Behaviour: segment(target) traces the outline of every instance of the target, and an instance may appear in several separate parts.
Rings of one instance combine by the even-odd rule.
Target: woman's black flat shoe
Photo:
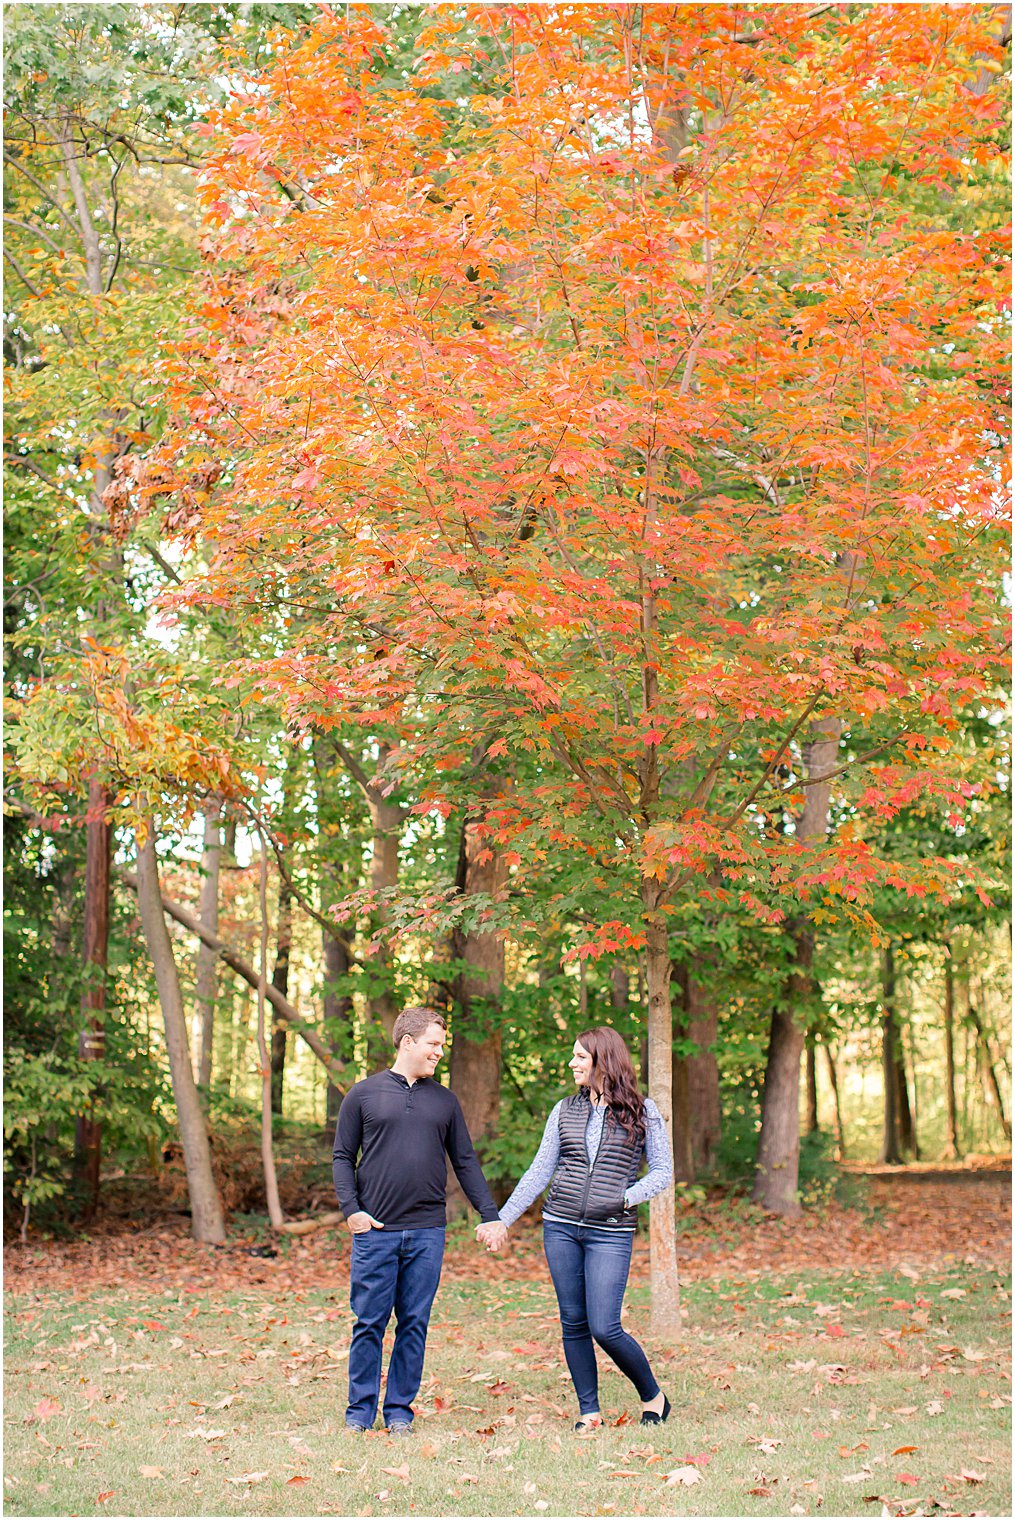
[[[664,1404],[661,1412],[647,1411],[643,1413],[640,1422],[643,1425],[652,1425],[666,1422],[671,1411],[671,1406],[669,1401],[664,1393]]]

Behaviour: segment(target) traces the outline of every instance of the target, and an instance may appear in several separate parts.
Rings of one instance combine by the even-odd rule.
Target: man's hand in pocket
[[[348,1216],[347,1223],[351,1233],[356,1234],[364,1233],[372,1229],[384,1229],[383,1224],[365,1211],[359,1211]]]

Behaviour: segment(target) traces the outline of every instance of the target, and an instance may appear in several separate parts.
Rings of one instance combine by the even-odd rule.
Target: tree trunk
[[[348,1026],[352,1013],[353,1005],[351,996],[332,990],[334,985],[349,973],[349,961],[343,945],[325,930],[322,930],[322,948],[326,986],[323,1002],[323,1012],[325,1023],[325,1038],[336,1059],[343,1048],[338,1028]],[[343,1094],[329,1075],[326,1099],[326,1125],[332,1132],[337,1124]]]
[[[674,1181],[691,1184],[695,1181],[696,1174],[692,1143],[693,1112],[691,1102],[688,1074],[688,1057],[680,1055],[674,1047],[672,1054],[672,1138]],[[687,1027],[681,1011],[675,1021],[675,1048],[687,1038]]]
[[[1012,1129],[1010,1120],[1005,1114],[1003,1096],[996,1066],[993,1060],[988,1039],[980,1016],[976,1008],[970,1003],[968,1007],[969,1018],[974,1030],[980,1047],[986,1090],[992,1100],[997,1112],[1004,1136],[1010,1142],[1012,1138]]]
[[[178,1116],[191,1205],[192,1231],[196,1240],[220,1245],[226,1238],[222,1210],[212,1170],[209,1140],[188,1050],[186,1017],[174,953],[163,913],[153,823],[149,820],[145,841],[137,853],[137,893],[141,920],[155,975],[163,1018],[172,1085]]]
[[[312,746],[313,766],[316,779],[316,806],[319,848],[318,869],[321,914],[330,918],[330,909],[343,895],[340,869],[326,842],[340,836],[342,816],[334,801],[334,774],[341,760],[326,734],[316,729]],[[321,939],[324,974],[323,1012],[325,1040],[337,1062],[351,1054],[353,1003],[351,994],[338,992],[336,984],[349,974],[350,960],[346,945],[322,927]],[[327,1132],[334,1133],[343,1095],[328,1074],[326,1091],[325,1124]],[[354,938],[355,929],[350,928],[349,939]]]
[[[99,780],[89,781],[88,806],[84,943],[85,981],[81,1002],[84,1019],[77,1050],[82,1060],[102,1060],[105,1055],[105,1022],[110,893],[111,830],[105,816],[113,799]],[[59,132],[60,147],[78,221],[88,292],[95,298],[105,293],[102,271],[101,243],[92,218],[78,161],[78,148],[72,139],[69,118],[65,115]],[[101,1125],[91,1112],[78,1117],[75,1146],[75,1172],[86,1191],[86,1214],[93,1214],[98,1204],[101,1149]],[[125,442],[110,418],[109,432],[116,440],[98,455],[93,471],[88,508],[91,533],[98,534],[106,526],[107,515],[102,498],[111,481],[114,462]],[[118,551],[107,547],[102,566],[112,580],[123,565]],[[94,606],[95,623],[101,628],[111,611],[100,595]]]
[[[201,940],[197,953],[195,981],[196,1034],[198,1047],[197,1081],[205,1096],[211,1088],[215,1008],[217,996],[217,955]],[[199,906],[199,920],[212,936],[217,936],[221,850],[220,806],[209,807],[205,815],[202,861],[202,883]]]
[[[376,891],[397,887],[399,876],[399,854],[401,834],[404,824],[404,812],[400,805],[387,802],[372,787],[368,799],[373,829],[373,853],[370,872],[370,887]],[[368,1041],[372,1069],[382,1069],[393,1061],[392,1031],[400,1008],[393,987],[393,966],[389,950],[384,946],[374,953],[373,962],[379,977],[378,983],[369,993],[370,1010],[379,1029],[373,1031],[373,1038]],[[386,747],[381,748],[381,764],[387,753]],[[385,915],[382,909],[377,916],[382,922]]]
[[[960,1155],[958,1132],[954,1038],[954,973],[950,945],[945,941],[944,992],[945,1091],[946,1099],[946,1133],[943,1159],[958,1159]]]
[[[833,1107],[836,1143],[835,1160],[846,1160],[846,1143],[842,1115],[835,1054],[829,1045],[824,1044],[829,1080],[833,1096]]]
[[[820,1127],[819,1123],[816,1066],[816,1047],[814,1035],[810,1034],[807,1038],[805,1049],[805,1131],[808,1135],[817,1133]]]
[[[657,910],[657,887],[653,880],[643,877],[642,886],[646,940],[644,958],[648,1000],[649,1091],[673,1139],[672,1073],[673,1020],[670,987],[671,968],[666,920]],[[650,1201],[651,1322],[653,1335],[661,1341],[672,1344],[677,1340],[681,1326],[675,1227],[675,1192],[672,1184]]]
[[[259,899],[261,923],[259,973],[257,996],[257,1038],[261,1079],[261,1149],[268,1217],[272,1228],[278,1230],[284,1222],[279,1196],[273,1149],[272,1119],[273,1115],[273,1070],[269,1052],[266,1027],[267,963],[268,931],[267,890],[267,858],[268,842],[262,832],[260,840],[259,883]],[[279,940],[281,953],[283,934],[280,908]]]
[[[697,956],[673,969],[680,994],[680,1036],[693,1042],[699,1048],[685,1057],[674,1056],[673,1066],[674,1144],[674,1167],[677,1180],[692,1181],[712,1167],[721,1134],[721,1109],[718,1066],[714,1051],[717,1032],[717,1010],[714,996],[706,990],[700,974],[702,964]]]
[[[272,985],[287,1001],[292,933],[292,894],[283,881],[279,891],[279,898],[276,960],[272,978]],[[281,1115],[283,1110],[283,1089],[287,1042],[287,1025],[283,1020],[275,1019],[272,1030],[270,1060],[271,1082],[271,1109],[273,1113]]]
[[[83,1061],[104,1060],[106,1048],[105,1013],[110,903],[111,830],[105,817],[111,798],[100,782],[94,780],[89,784],[88,805],[84,933],[84,979],[81,999],[82,1023],[78,1045],[78,1055]],[[94,1105],[90,1105],[88,1112],[77,1117],[75,1150],[75,1174],[84,1191],[83,1203],[85,1216],[92,1217],[97,1209],[100,1183],[101,1123],[94,1115]]]
[[[777,1009],[772,1012],[762,1103],[762,1119],[753,1200],[770,1211],[792,1217],[799,1214],[798,1183],[800,1118],[799,1113],[800,1062],[804,1047],[804,1032],[787,1012]],[[790,995],[805,996],[809,989],[813,945],[810,936],[798,928],[796,934],[798,964],[789,984]]]
[[[921,1152],[919,1140],[919,1117],[918,1104],[919,1092],[917,1072],[917,1053],[914,1026],[909,1022],[908,1029],[908,1037],[905,1042],[909,1058],[909,1072],[911,1084],[912,1102],[912,1132],[913,1154],[915,1160],[921,1160]]]
[[[918,1159],[919,1154],[913,1109],[911,1105],[908,1078],[905,1061],[904,1034],[903,1028],[896,1019],[895,1042],[895,1053],[896,1061],[895,1070],[900,1147],[903,1153]]]
[[[795,964],[788,978],[786,1006],[773,1011],[763,1095],[761,1126],[753,1200],[767,1210],[789,1216],[798,1215],[800,1061],[805,1042],[804,1030],[807,1007],[814,997],[813,967],[814,935],[812,924],[800,917],[788,926],[796,949]],[[803,812],[797,824],[797,837],[803,851],[824,841],[827,836],[831,782],[842,725],[839,719],[827,718],[813,723],[810,742],[804,746],[803,759],[807,782]]]
[[[882,1061],[883,1083],[883,1135],[879,1163],[887,1165],[901,1165],[903,1160],[899,1140],[898,1085],[898,1031],[896,1019],[894,955],[892,945],[887,945],[882,954]]]
[[[472,931],[465,935],[456,930],[452,937],[453,957],[466,963],[467,969],[456,979],[449,1068],[451,1089],[459,1099],[470,1135],[481,1153],[483,1141],[496,1133],[500,1114],[501,1038],[498,1015],[505,974],[504,940],[494,933]],[[459,890],[468,896],[480,893],[495,897],[504,889],[508,871],[501,852],[489,846],[479,831],[479,820],[473,818],[462,825],[457,881]],[[451,1216],[464,1211],[467,1205],[456,1178],[449,1173],[448,1199]]]

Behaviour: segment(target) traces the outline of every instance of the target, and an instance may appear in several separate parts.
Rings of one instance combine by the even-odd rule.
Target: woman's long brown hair
[[[591,1086],[600,1091],[609,1104],[609,1114],[635,1144],[642,1143],[645,1133],[645,1100],[639,1089],[631,1057],[626,1045],[617,1032],[609,1026],[600,1026],[578,1034],[577,1041],[593,1058]]]

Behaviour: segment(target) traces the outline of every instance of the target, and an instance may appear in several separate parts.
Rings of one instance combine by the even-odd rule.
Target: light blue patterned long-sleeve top
[[[508,1226],[514,1223],[550,1183],[560,1158],[559,1119],[563,1099],[550,1112],[538,1150],[532,1162],[499,1212],[500,1220]],[[631,1185],[624,1193],[625,1206],[632,1207],[646,1201],[665,1188],[673,1178],[672,1155],[666,1127],[659,1111],[652,1099],[645,1100],[645,1151],[648,1168],[646,1175]],[[606,1109],[593,1105],[585,1135],[586,1150],[590,1165],[594,1162],[602,1137]]]

